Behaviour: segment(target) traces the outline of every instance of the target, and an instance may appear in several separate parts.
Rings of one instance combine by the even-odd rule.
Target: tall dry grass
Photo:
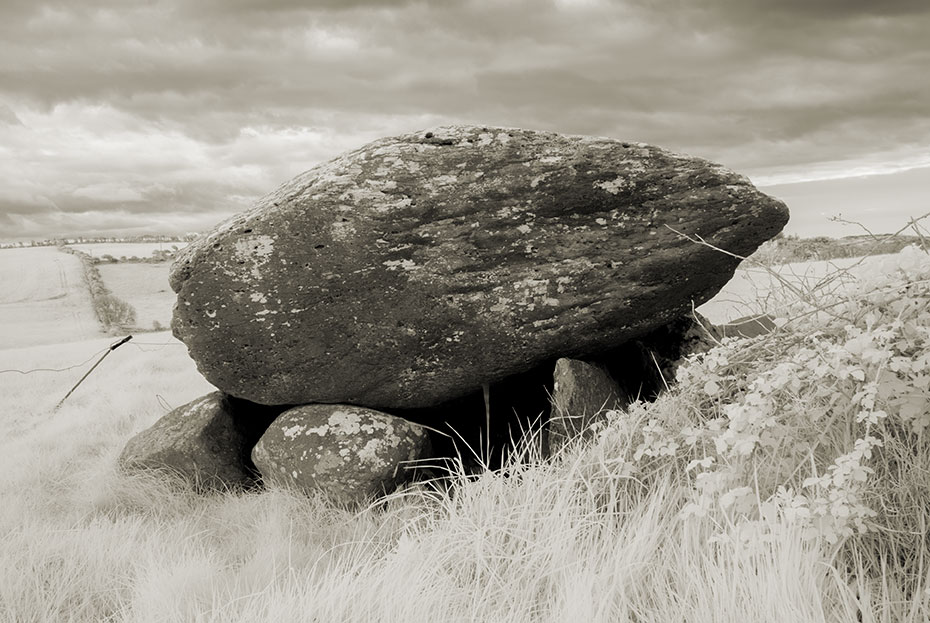
[[[441,486],[419,483],[357,513],[279,487],[260,492],[196,495],[183,482],[156,475],[123,475],[115,461],[126,440],[168,410],[210,390],[179,346],[125,346],[115,352],[59,410],[52,409],[81,371],[0,374],[4,436],[0,447],[0,621],[240,622],[269,621],[440,621],[694,621],[838,621],[923,622],[930,616],[930,596],[901,582],[896,562],[865,542],[850,548],[780,520],[743,522],[723,512],[682,518],[682,510],[693,500],[692,475],[680,459],[636,461],[646,419],[677,409],[687,411],[687,392],[674,393],[631,416],[617,417],[589,442],[572,444],[551,462],[540,461],[530,446],[512,466],[476,477],[455,473]],[[5,367],[29,368],[80,361],[106,348],[106,340],[58,348],[6,351]],[[171,341],[164,333],[148,341]]]

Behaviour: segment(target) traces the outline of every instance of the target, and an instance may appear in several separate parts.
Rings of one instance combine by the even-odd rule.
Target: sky
[[[763,191],[785,200],[793,213],[787,233],[839,236],[862,233],[861,227],[828,220],[835,216],[861,223],[874,232],[894,231],[930,209],[930,1],[918,0],[328,0],[313,2],[292,0],[1,0],[0,5],[0,240],[25,240],[56,236],[203,232],[307,168],[378,138],[457,122],[506,126],[641,141],[712,160],[750,177]]]

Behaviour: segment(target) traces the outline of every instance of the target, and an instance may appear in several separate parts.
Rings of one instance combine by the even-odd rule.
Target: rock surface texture
[[[219,392],[214,392],[175,409],[158,420],[153,426],[130,439],[119,458],[120,467],[128,471],[157,469],[174,472],[192,481],[199,489],[222,489],[253,486],[258,476],[250,457],[251,449],[278,412],[255,405],[244,404]]]
[[[610,410],[627,408],[630,402],[617,383],[603,366],[570,358],[560,358],[556,363],[553,375],[554,385],[548,435],[548,453],[553,454],[570,440],[587,431],[600,413]]]
[[[747,179],[713,163],[642,144],[513,129],[456,126],[379,140],[303,173],[183,250],[173,267],[170,282],[178,297],[172,327],[209,381],[230,394],[265,404],[346,403],[379,408],[410,408],[433,406],[557,357],[581,357],[616,346],[670,322],[712,297],[733,274],[736,259],[680,237],[671,228],[744,256],[781,230],[789,216],[784,204],[757,191]]]
[[[689,314],[616,348],[599,354],[586,361],[564,358],[556,362],[553,377],[552,404],[547,441],[549,454],[553,454],[570,439],[586,431],[609,410],[624,409],[636,399],[650,401],[674,384],[678,366],[689,355],[708,351],[724,337],[723,331],[696,312]]]
[[[424,428],[400,418],[369,409],[344,405],[307,405],[284,411],[269,428],[252,451],[253,460],[265,481],[294,485],[309,492],[322,491],[338,501],[350,505],[363,503],[370,498],[390,491],[409,477],[415,461],[429,455],[429,440]]]

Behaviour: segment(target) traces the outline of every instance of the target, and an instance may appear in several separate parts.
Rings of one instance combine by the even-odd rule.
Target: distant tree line
[[[117,243],[183,242],[188,243],[199,237],[199,233],[192,232],[181,235],[155,234],[147,234],[135,236],[96,236],[90,237],[82,236],[63,238],[51,238],[47,239],[13,242],[0,242],[0,248],[20,248],[54,246],[61,246],[71,244]]]
[[[928,250],[928,239],[923,236],[889,235],[859,235],[836,239],[825,237],[800,238],[796,235],[779,234],[759,247],[752,257],[757,260],[767,264],[784,264],[797,262],[818,261],[872,255],[897,253],[907,246],[914,245]]]
[[[92,260],[94,264],[123,263],[159,263],[173,260],[178,251],[176,244],[170,249],[159,249],[153,250],[149,256],[144,257],[123,255],[118,258],[110,254],[105,254],[99,257],[93,256]]]

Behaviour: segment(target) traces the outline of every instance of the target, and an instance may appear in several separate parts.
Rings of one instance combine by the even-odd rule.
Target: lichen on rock
[[[390,491],[409,477],[418,460],[428,456],[430,447],[428,435],[423,427],[403,419],[373,410],[345,405],[306,405],[285,411],[268,429],[253,449],[252,457],[265,482],[293,486],[313,494],[321,491],[336,500],[349,505],[360,504],[373,497]]]
[[[716,164],[639,143],[505,128],[452,126],[378,140],[303,173],[184,250],[172,268],[171,285],[179,295],[172,327],[209,381],[226,392],[265,404],[344,403],[380,408],[427,408],[466,394],[560,356],[579,358],[620,345],[680,317],[713,296],[730,278],[739,260],[681,238],[674,230],[702,238],[735,254],[746,255],[781,230],[788,217],[784,204],[757,191],[747,179]]]

